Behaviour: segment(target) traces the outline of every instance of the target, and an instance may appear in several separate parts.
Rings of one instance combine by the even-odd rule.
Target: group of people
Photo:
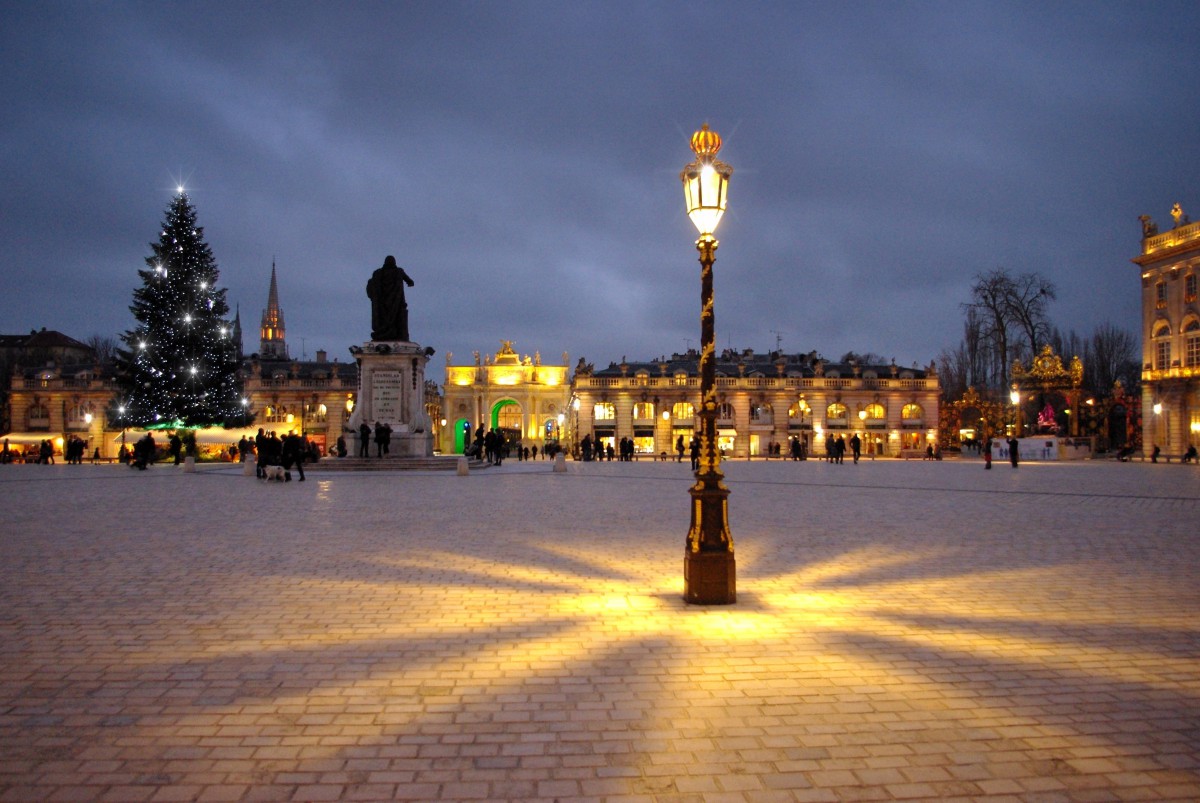
[[[1004,441],[1008,448],[1008,455],[1012,468],[1018,468],[1020,457],[1019,441],[1015,436]],[[989,437],[983,444],[982,453],[985,463],[985,469],[990,470],[992,466],[992,461],[993,441]]]
[[[601,461],[607,458],[610,462],[616,455],[616,449],[612,443],[605,444],[598,435],[593,439],[591,435],[585,435],[579,445],[581,459],[586,462],[594,460]]]
[[[858,434],[854,433],[847,443],[843,435],[839,434],[835,437],[832,432],[826,436],[825,447],[825,461],[836,464],[842,464],[848,447],[850,451],[854,465],[858,463],[861,456],[862,442]]]
[[[481,426],[476,432],[473,445],[474,456],[481,457],[491,465],[497,466],[501,465],[504,458],[508,456],[510,447],[503,432],[494,427],[484,432]]]
[[[376,458],[382,458],[390,454],[390,442],[393,428],[385,422],[376,421],[373,429],[368,423],[364,422],[359,426],[359,457],[370,458],[370,444],[373,434],[376,445]],[[344,442],[341,447],[344,451]]]
[[[256,457],[256,476],[260,479],[266,479],[268,475],[268,468],[277,466],[283,468],[283,477],[285,481],[291,481],[291,468],[296,468],[300,482],[305,481],[304,462],[312,456],[313,449],[306,438],[294,432],[288,432],[281,439],[275,431],[269,431],[259,428],[252,443],[244,437],[239,443],[239,450],[247,460],[252,452]]]

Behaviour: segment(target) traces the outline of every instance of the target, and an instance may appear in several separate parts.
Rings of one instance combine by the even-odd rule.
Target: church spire
[[[262,317],[259,355],[261,359],[289,359],[285,340],[285,328],[282,310],[279,304],[275,262],[273,258],[268,301],[268,306],[263,312]]]
[[[235,306],[235,316],[232,326],[232,333],[233,341],[235,345],[237,358],[239,362],[243,359],[243,337],[240,316],[240,304]]]

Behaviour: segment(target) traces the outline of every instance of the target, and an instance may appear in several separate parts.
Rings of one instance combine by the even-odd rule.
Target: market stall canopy
[[[218,427],[212,427],[193,430],[198,445],[228,445],[237,444],[243,436],[252,441],[257,433],[258,428],[238,428],[226,429]],[[145,436],[146,430],[138,429],[129,429],[124,432],[124,440],[129,446]],[[170,431],[152,430],[155,440],[164,445],[170,436]],[[112,442],[118,444],[122,442],[122,434],[118,433]],[[188,430],[177,430],[181,437]]]
[[[7,440],[11,446],[20,445],[39,445],[45,440],[49,439],[56,442],[62,439],[62,433],[38,432],[13,432],[0,436],[0,442]],[[77,433],[83,436],[88,433]]]

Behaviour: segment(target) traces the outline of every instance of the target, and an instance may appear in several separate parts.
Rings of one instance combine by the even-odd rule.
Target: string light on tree
[[[243,425],[249,423],[250,412],[241,402],[236,352],[228,348],[228,307],[225,290],[218,287],[219,270],[211,251],[204,240],[202,227],[196,226],[196,212],[182,186],[168,207],[158,242],[151,244],[153,254],[146,258],[146,269],[138,272],[143,284],[134,290],[131,310],[138,323],[121,337],[128,348],[119,352],[120,377],[124,398],[123,406],[110,410],[110,420],[123,427],[161,425],[203,426],[216,424]]]

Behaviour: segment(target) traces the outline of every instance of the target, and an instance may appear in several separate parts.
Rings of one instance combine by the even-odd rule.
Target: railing
[[[1143,254],[1147,255],[1159,251],[1179,246],[1195,240],[1200,240],[1200,222],[1197,222],[1178,227],[1166,232],[1143,239]]]
[[[1184,379],[1200,377],[1200,367],[1182,367],[1177,366],[1166,369],[1142,370],[1142,381],[1160,381],[1168,379]]]
[[[716,387],[731,389],[797,391],[829,389],[846,390],[935,390],[939,387],[937,378],[920,379],[817,377],[810,378],[792,377],[741,377],[717,376]],[[679,379],[672,377],[654,377],[639,380],[634,377],[594,377],[584,376],[575,378],[575,386],[579,389],[607,388],[637,390],[648,388],[699,388],[700,381],[698,377]]]
[[[44,379],[39,378],[19,380],[19,387],[28,390],[57,390],[70,388],[75,389],[111,389],[115,387],[115,381],[111,379],[98,379],[86,380],[69,377],[56,377],[58,378]],[[14,381],[15,386],[18,381]]]

